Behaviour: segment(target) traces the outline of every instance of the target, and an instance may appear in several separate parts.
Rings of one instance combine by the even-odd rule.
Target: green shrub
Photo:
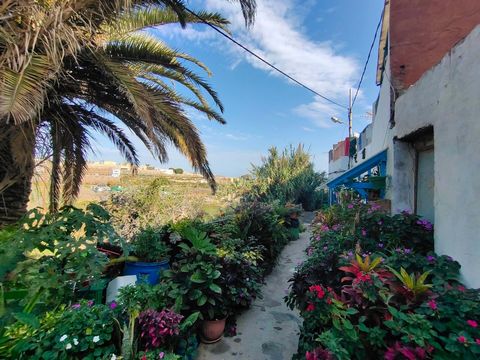
[[[69,308],[60,307],[57,311],[45,314],[37,323],[31,323],[27,325],[18,322],[8,327],[5,332],[5,337],[16,342],[9,355],[13,358],[44,359],[89,359],[110,358],[112,354],[118,353],[113,340],[115,325],[113,311],[106,305],[97,305],[86,303],[76,304]]]
[[[402,358],[421,359],[474,359],[480,356],[480,338],[477,327],[480,320],[480,291],[467,289],[458,281],[460,265],[448,256],[438,256],[432,252],[433,242],[432,225],[426,221],[407,213],[389,216],[367,205],[345,202],[318,214],[310,246],[307,250],[308,259],[298,267],[292,279],[291,293],[285,299],[290,308],[297,307],[304,319],[296,359],[358,359],[373,358],[398,359]]]

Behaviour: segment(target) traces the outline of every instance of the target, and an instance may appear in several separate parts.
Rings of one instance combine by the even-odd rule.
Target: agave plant
[[[136,166],[139,161],[134,146],[118,124],[118,120],[134,133],[160,161],[167,161],[166,145],[171,144],[187,156],[194,168],[207,178],[214,190],[215,182],[207,160],[205,148],[195,127],[184,112],[185,106],[193,107],[211,118],[223,123],[221,115],[211,108],[203,94],[207,93],[222,112],[223,107],[216,93],[187,63],[209,72],[205,65],[188,55],[171,49],[165,44],[142,29],[176,22],[182,24],[204,21],[224,28],[228,23],[220,14],[201,12],[198,17],[186,11],[182,0],[68,0],[5,0],[0,5],[0,150],[0,191],[3,203],[0,219],[0,224],[15,221],[25,212],[33,176],[36,135],[47,135],[52,164],[51,175],[51,210],[56,211],[60,198],[60,185],[63,181],[63,201],[68,204],[76,197],[86,166],[86,152],[91,144],[91,131],[102,132],[115,144],[127,161]],[[248,25],[254,20],[255,0],[239,0]],[[180,83],[192,92],[197,100],[186,98],[168,85],[167,80]]]

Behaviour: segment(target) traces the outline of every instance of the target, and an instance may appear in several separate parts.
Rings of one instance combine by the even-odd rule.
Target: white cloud
[[[243,17],[237,6],[230,4],[223,0],[206,0],[207,8],[220,11],[232,22],[231,27],[234,36],[254,51],[284,71],[318,92],[343,104],[357,74],[358,64],[353,58],[338,54],[339,46],[326,41],[321,42],[313,40],[304,29],[302,25],[303,18],[300,14],[306,14],[305,8],[312,5],[308,3],[291,0],[259,0],[255,24],[251,29],[245,29]],[[316,126],[327,127],[329,117],[336,114],[340,109],[335,106],[331,106],[319,97],[315,97],[311,103],[302,105],[295,109],[295,113],[311,120]],[[232,44],[230,50],[246,60],[253,66],[266,71],[275,76],[282,76],[257,59]],[[335,11],[328,8],[326,12]]]

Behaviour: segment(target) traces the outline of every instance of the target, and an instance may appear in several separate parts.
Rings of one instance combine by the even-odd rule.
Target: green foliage
[[[260,264],[262,261],[262,248],[259,246],[253,246],[245,243],[239,239],[223,240],[217,251],[217,255],[221,264],[223,270],[220,279],[220,285],[222,289],[223,298],[227,307],[232,313],[249,307],[256,298],[261,296],[261,288],[263,281],[262,271]]]
[[[173,304],[167,295],[169,288],[166,284],[162,283],[154,285],[153,286],[147,283],[137,283],[139,284],[125,286],[119,289],[118,304],[129,313],[138,312],[147,309],[161,310],[172,306]]]
[[[161,229],[155,229],[151,227],[148,227],[137,234],[131,244],[134,255],[139,258],[140,261],[153,262],[157,262],[163,260],[168,259],[168,255],[170,251],[169,247],[163,239],[164,238],[164,234]]]
[[[83,303],[74,305],[71,309],[61,308],[57,311],[45,314],[39,321],[38,326],[26,325],[19,322],[7,327],[4,335],[8,338],[15,341],[15,345],[10,351],[11,358],[46,359],[93,359],[104,358],[116,353],[113,338],[115,325],[113,312],[108,306]]]
[[[220,286],[221,266],[214,261],[215,247],[204,234],[196,230],[188,229],[187,234],[190,238],[192,245],[180,244],[182,251],[178,256],[179,260],[174,263],[171,269],[164,272],[165,282],[170,288],[168,295],[175,303],[175,310],[186,315],[199,311],[203,319],[212,319],[224,317],[226,310],[223,303],[222,290]]]
[[[274,147],[270,149],[268,157],[263,158],[261,166],[254,166],[251,172],[253,179],[252,185],[249,192],[246,196],[253,199],[258,199],[269,202],[274,201],[279,201],[284,204],[290,202],[301,204],[307,210],[313,210],[320,207],[321,193],[318,188],[326,181],[325,174],[315,172],[313,166],[310,155],[301,144],[294,148],[293,146],[280,152]]]
[[[42,292],[41,301],[57,304],[74,298],[74,289],[79,288],[82,283],[98,279],[101,275],[107,260],[105,256],[96,249],[97,243],[108,242],[115,242],[118,238],[109,221],[109,215],[105,210],[97,205],[91,204],[84,210],[68,207],[64,208],[57,214],[43,214],[36,210],[31,211],[17,226],[17,230],[1,242],[2,253],[12,257],[4,263],[11,267],[3,269],[3,274],[9,274],[3,278],[4,286],[7,291],[18,289],[27,289],[29,294],[24,301]],[[13,247],[15,251],[8,250]]]
[[[308,259],[297,270],[293,277],[290,295],[286,297],[287,304],[300,310],[304,320],[301,329],[297,359],[309,358],[346,359],[382,358],[389,359],[405,358],[418,359],[476,359],[480,353],[478,330],[480,291],[467,289],[458,282],[459,264],[446,256],[438,256],[430,251],[433,226],[426,221],[407,213],[391,216],[367,205],[352,203],[351,199],[320,213],[317,217],[311,243],[307,251]]]

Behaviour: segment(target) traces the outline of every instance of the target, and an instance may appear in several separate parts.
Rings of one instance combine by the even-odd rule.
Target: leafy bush
[[[295,148],[291,146],[280,153],[276,147],[270,148],[268,157],[262,159],[263,163],[259,166],[254,166],[251,172],[253,179],[252,184],[246,195],[247,198],[270,202],[275,201],[279,201],[284,204],[290,202],[301,204],[305,209],[310,211],[321,207],[322,194],[318,188],[326,181],[325,173],[316,173],[314,169],[310,154],[305,151],[304,147],[300,144]]]
[[[7,327],[4,337],[15,341],[15,345],[11,350],[9,357],[14,358],[43,359],[89,359],[110,358],[112,354],[118,353],[114,345],[114,330],[115,326],[113,311],[106,305],[95,305],[91,302],[72,305],[69,309],[61,307],[57,311],[45,314],[40,320],[31,322],[27,324],[19,322]]]
[[[6,290],[27,289],[29,294],[24,301],[36,297],[42,301],[56,304],[74,299],[74,290],[89,282],[100,278],[107,261],[106,256],[97,250],[97,243],[117,241],[118,237],[110,223],[110,216],[105,210],[97,205],[91,204],[84,210],[71,207],[66,207],[56,214],[43,214],[36,210],[31,211],[17,226],[10,236],[2,241],[0,245],[0,253],[6,257],[1,273],[3,277],[1,280]]]
[[[147,227],[147,228],[139,232],[134,238],[131,244],[133,253],[142,261],[151,262],[157,262],[163,260],[168,259],[168,255],[170,251],[170,248],[164,240],[164,234],[161,229],[155,229],[151,227]]]
[[[258,266],[262,259],[262,247],[245,244],[242,240],[230,240],[223,241],[217,252],[222,269],[222,274],[220,278],[220,284],[226,307],[233,313],[243,308],[248,308],[256,298],[260,296],[261,288],[263,282],[262,269]]]
[[[276,207],[274,204],[269,204],[256,201],[249,202],[244,200],[235,210],[236,223],[241,231],[240,237],[256,245],[261,245],[263,249],[261,266],[265,269],[266,273],[270,272],[274,265],[283,247],[287,244],[289,239],[287,230],[284,224],[284,219],[275,211]]]
[[[458,281],[460,265],[448,256],[438,256],[432,252],[432,225],[426,221],[407,213],[389,216],[367,205],[348,202],[324,211],[317,216],[311,243],[307,251],[308,259],[297,270],[292,279],[291,293],[286,298],[288,306],[299,308],[304,319],[296,359],[363,359],[367,358],[404,359],[474,359],[480,356],[480,337],[477,329],[480,318],[480,291],[467,289]]]

